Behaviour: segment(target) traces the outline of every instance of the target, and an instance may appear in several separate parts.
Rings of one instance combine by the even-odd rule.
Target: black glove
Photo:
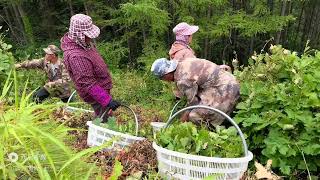
[[[108,107],[112,109],[114,112],[121,104],[121,103],[117,101],[113,100],[111,100],[107,106]]]

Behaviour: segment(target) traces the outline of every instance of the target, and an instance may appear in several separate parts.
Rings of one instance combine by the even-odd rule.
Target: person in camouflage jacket
[[[48,78],[48,82],[42,87],[35,92],[33,96],[34,100],[38,103],[41,103],[42,101],[50,96],[59,97],[63,102],[67,102],[70,95],[71,95],[70,82],[70,78],[67,71],[66,71],[61,59],[58,56],[58,52],[60,52],[60,49],[54,45],[49,45],[48,47],[43,49],[46,54],[44,58],[36,59],[28,61],[23,62],[15,65],[16,69],[22,69],[20,68],[29,69],[38,69],[42,70],[46,73]]]
[[[216,64],[204,59],[193,58],[189,58],[182,61],[170,61],[164,58],[155,61],[152,66],[151,71],[162,80],[175,82],[180,93],[187,97],[188,106],[195,105],[206,105],[221,110],[227,114],[231,113],[240,95],[240,87],[238,82],[234,76],[229,72],[221,68]],[[205,109],[194,109],[183,114],[181,118],[182,121],[190,120],[199,125],[203,124],[210,126],[220,125],[225,118],[219,114]]]

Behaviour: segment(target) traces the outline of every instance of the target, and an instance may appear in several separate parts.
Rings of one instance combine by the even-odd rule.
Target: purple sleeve
[[[98,85],[95,77],[93,72],[93,67],[91,63],[88,59],[81,57],[74,57],[69,64],[69,68],[71,69],[74,79],[75,82],[74,82],[77,87],[83,92],[90,95],[93,99],[103,106],[105,106],[110,103],[111,98],[110,94],[108,92]]]
[[[111,100],[112,99],[110,94],[106,92],[103,88],[98,85],[94,85],[90,90],[89,93],[91,96],[92,97],[100,104],[104,107],[108,105]]]

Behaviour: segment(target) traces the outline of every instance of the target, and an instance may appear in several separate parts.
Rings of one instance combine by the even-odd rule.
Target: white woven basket
[[[114,137],[118,137],[120,139],[118,139],[113,143],[112,147],[108,148],[109,149],[115,147],[119,148],[123,148],[136,141],[144,140],[145,138],[137,136],[139,128],[137,115],[135,113],[130,107],[122,104],[121,106],[128,108],[132,113],[134,115],[135,123],[135,136],[115,131],[93,124],[92,121],[88,121],[87,124],[89,127],[88,133],[87,144],[89,146],[98,146],[103,144],[104,142],[109,140]],[[105,110],[105,112],[101,115],[100,119],[103,119],[104,115],[109,111],[109,108]]]
[[[144,140],[145,138],[122,133],[118,132],[108,129],[98,126],[92,123],[92,121],[88,121],[87,124],[89,127],[87,141],[87,145],[90,146],[99,146],[103,144],[105,142],[109,140],[114,137],[118,136],[120,139],[115,142],[114,142],[112,147],[118,147],[123,148],[136,141]]]
[[[195,108],[199,108],[208,109],[219,113],[226,117],[227,120],[232,123],[233,126],[235,126],[242,141],[244,152],[244,157],[234,158],[226,158],[210,157],[187,154],[174,151],[163,148],[159,146],[154,142],[153,147],[156,151],[157,155],[159,174],[160,172],[161,176],[167,179],[195,180],[202,179],[208,177],[212,177],[213,180],[239,180],[247,169],[249,161],[253,159],[253,154],[247,149],[247,145],[244,138],[243,134],[240,129],[234,121],[227,115],[221,111],[217,109],[207,106],[200,105],[196,106],[192,106],[182,109],[170,117],[164,128],[166,128],[170,125],[173,120],[175,116],[186,110],[190,110]]]
[[[158,146],[154,141],[153,146],[157,153],[158,167],[160,175],[165,178],[170,179],[193,180],[202,179],[209,176],[212,176],[213,180],[239,180],[247,169],[248,163],[253,158],[253,154],[249,151],[247,157],[235,158],[221,158],[192,155],[169,150]]]
[[[100,145],[114,137],[118,136],[119,140],[115,141],[112,146],[112,147],[106,149],[112,149],[110,148],[116,147],[123,148],[136,141],[144,140],[145,138],[126,134],[108,129],[96,125],[91,122],[93,121],[88,121],[87,124],[89,126],[88,130],[87,145],[90,146],[100,146]],[[69,103],[70,103],[72,98],[76,95],[77,91],[73,91],[73,92],[69,98],[67,103],[66,110],[71,111],[94,112],[91,110],[89,110],[70,106]],[[138,134],[138,121],[137,117],[135,113],[130,107],[125,105],[120,105],[127,108],[133,113],[135,119],[136,127],[136,135]],[[109,110],[107,108],[106,112]]]

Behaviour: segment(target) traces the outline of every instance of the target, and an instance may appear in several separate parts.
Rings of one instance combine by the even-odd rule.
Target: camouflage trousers
[[[220,110],[225,113],[229,115],[232,112],[235,105],[240,96],[240,88],[239,84],[225,84],[227,85],[222,85],[218,87],[209,87],[203,90],[199,90],[198,96],[200,100],[199,104],[197,105],[204,105],[212,107]],[[198,125],[215,126],[220,125],[225,119],[223,116],[211,110],[204,109],[198,108],[199,109],[194,109],[190,111],[189,115],[189,119],[194,123]]]

